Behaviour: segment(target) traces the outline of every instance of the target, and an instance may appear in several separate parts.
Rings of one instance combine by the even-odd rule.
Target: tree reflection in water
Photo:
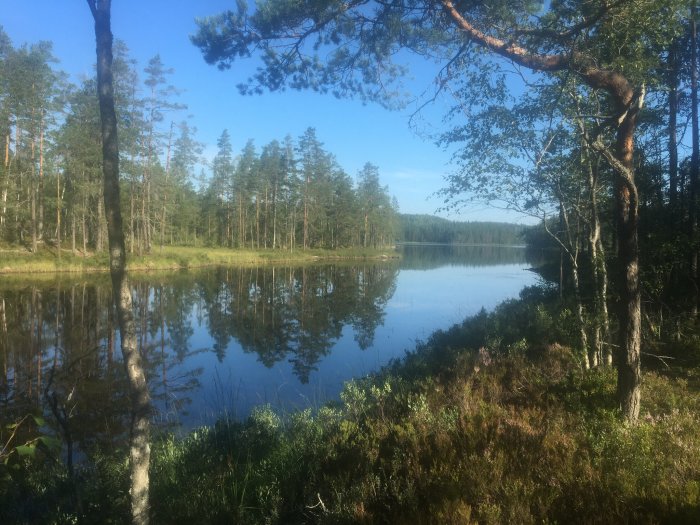
[[[547,260],[546,256],[534,250],[526,250],[518,246],[429,244],[423,243],[419,244],[411,243],[398,246],[402,258],[401,269],[428,270],[446,266],[475,267],[482,267],[513,264],[523,264],[527,262],[533,265],[538,265]]]
[[[196,279],[200,290],[201,307],[206,313],[208,330],[215,341],[213,350],[222,361],[230,340],[235,339],[246,353],[256,353],[263,364],[269,367],[286,358],[292,363],[295,374],[302,383],[306,383],[321,358],[327,355],[340,337],[344,326],[349,325],[355,329],[357,343],[363,350],[372,344],[375,329],[383,322],[385,305],[394,293],[398,265],[372,263],[363,265],[326,265],[278,268],[223,269],[202,274]]]
[[[187,368],[194,354],[212,351],[223,361],[230,344],[236,340],[245,352],[257,354],[259,361],[268,368],[283,360],[290,361],[295,374],[303,384],[324,356],[328,355],[346,326],[352,326],[358,346],[363,349],[371,346],[376,328],[383,323],[385,305],[394,294],[398,265],[391,263],[312,265],[301,267],[219,268],[195,272],[163,273],[132,275],[132,286],[138,341],[154,403],[159,410],[158,422],[166,426],[179,420],[178,415],[197,394],[202,368]],[[66,429],[56,428],[56,433],[65,434],[82,450],[127,444],[129,428],[129,402],[126,379],[118,347],[115,315],[112,310],[110,280],[103,275],[80,280],[53,280],[46,284],[4,284],[0,290],[0,424],[11,422],[34,410],[52,416],[47,401],[53,399],[66,416]],[[203,322],[213,339],[213,348],[192,348],[193,322]]]

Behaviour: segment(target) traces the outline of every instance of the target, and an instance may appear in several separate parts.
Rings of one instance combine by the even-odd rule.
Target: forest
[[[499,223],[463,223],[426,215],[399,214],[398,204],[381,183],[379,169],[368,161],[354,179],[344,171],[311,127],[296,139],[288,135],[257,149],[252,138],[236,153],[227,130],[222,131],[216,145],[216,155],[209,161],[203,157],[204,145],[197,140],[197,131],[183,115],[187,108],[178,89],[171,84],[174,73],[156,54],[141,72],[124,42],[116,41],[114,51],[115,98],[117,106],[122,163],[121,176],[122,203],[128,251],[138,255],[150,253],[154,246],[196,246],[263,249],[378,247],[392,245],[395,241],[482,244],[522,244],[524,227]],[[4,147],[1,187],[0,240],[7,246],[22,246],[34,253],[45,247],[60,257],[61,250],[85,254],[107,250],[107,227],[104,215],[99,110],[95,96],[96,80],[92,77],[75,86],[57,66],[61,58],[53,56],[51,42],[14,45],[0,27],[0,118]]]
[[[395,106],[407,72],[399,55],[403,51],[439,65],[426,104],[443,96],[449,106],[436,139],[440,145],[456,148],[454,169],[440,193],[448,206],[458,208],[475,202],[518,211],[538,220],[549,240],[560,250],[559,284],[577,324],[578,340],[575,344],[587,368],[614,365],[617,371],[617,396],[625,420],[637,421],[640,411],[642,344],[648,333],[665,333],[696,317],[700,296],[698,282],[700,135],[698,124],[698,45],[695,3],[670,0],[540,4],[498,2],[485,8],[444,0],[433,3],[375,5],[370,24],[362,5],[318,7],[313,16],[294,9],[295,17],[272,0],[262,9],[249,11],[247,7],[199,20],[199,31],[193,39],[207,62],[225,70],[251,56],[261,67],[239,87],[243,93],[290,88],[315,90]]]
[[[326,151],[314,128],[308,128],[301,137],[275,140],[258,150],[251,139],[236,154],[227,130],[221,131],[215,156],[208,162],[202,155],[204,145],[197,141],[196,130],[183,115],[186,108],[176,87],[171,84],[173,73],[156,54],[141,71],[122,41],[114,46],[114,80],[121,153],[121,185],[128,253],[149,253],[154,246],[174,245],[296,249],[303,248],[373,247],[391,245],[396,237],[398,206],[381,182],[378,168],[367,162],[355,180],[342,169],[331,152]],[[55,251],[88,252],[107,250],[107,234],[103,200],[100,124],[95,78],[86,78],[77,86],[57,67],[60,57],[53,57],[51,42],[14,45],[0,27],[0,124],[3,146],[0,216],[0,240],[7,245],[21,245],[34,252],[45,246]]]
[[[334,403],[285,415],[261,405],[245,421],[225,417],[182,438],[167,434],[150,441],[148,384],[141,364],[120,237],[120,223],[109,224],[111,276],[132,413],[128,443],[116,452],[97,449],[94,464],[77,472],[37,454],[42,436],[3,455],[11,483],[0,484],[0,516],[27,522],[96,521],[105,516],[135,523],[538,523],[697,523],[700,519],[700,261],[700,152],[698,7],[695,0],[492,1],[312,2],[262,0],[253,7],[243,1],[217,15],[199,19],[192,39],[206,62],[225,71],[244,60],[258,67],[237,87],[243,95],[302,88],[393,108],[402,107],[412,64],[400,61],[407,55],[434,65],[434,75],[418,103],[448,102],[435,142],[454,151],[454,167],[440,193],[448,209],[487,204],[525,214],[540,225],[524,232],[527,245],[544,249],[546,259],[535,269],[543,282],[523,289],[520,296],[435,333],[373,375],[348,382]],[[109,103],[117,102],[121,138],[124,227],[129,251],[140,253],[166,242],[280,248],[379,246],[405,234],[419,240],[438,229],[448,242],[462,242],[468,228],[421,217],[400,217],[374,166],[367,163],[354,186],[310,130],[301,137],[267,145],[258,156],[250,143],[234,161],[228,136],[222,133],[207,183],[197,185],[184,177],[197,150],[193,129],[165,125],[164,109],[178,106],[157,58],[147,65],[143,100],[123,44],[115,45],[113,101],[109,60],[97,61],[105,180],[119,176]],[[45,72],[25,81],[3,72],[5,83],[28,97],[2,96],[6,131],[1,226],[7,242],[36,246],[55,237],[55,245],[104,246],[106,233],[100,224],[98,118],[94,87],[87,83],[72,94],[85,97],[60,120],[41,79],[50,72],[47,44],[16,49],[4,38],[3,63],[24,58]],[[111,57],[110,0],[88,0],[95,22],[98,57]],[[247,286],[239,273],[240,289],[230,285],[223,294],[256,300],[264,285]],[[368,303],[381,304],[392,284],[389,271]],[[323,284],[302,291],[321,296],[333,289]],[[75,115],[72,132],[61,138]],[[289,290],[279,296],[285,309]]]
[[[506,223],[486,222],[472,222],[454,221],[430,215],[400,214],[400,231],[397,238],[403,242],[428,242],[448,244],[475,244],[498,245],[523,245],[525,241],[525,233],[528,228],[522,225]]]

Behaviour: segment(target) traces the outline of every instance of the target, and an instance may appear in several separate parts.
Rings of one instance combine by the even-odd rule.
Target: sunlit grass
[[[168,247],[153,247],[150,254],[144,255],[128,254],[127,259],[128,270],[141,271],[163,269],[183,269],[218,265],[227,266],[255,266],[280,263],[303,263],[325,260],[385,259],[398,257],[393,248],[380,249],[368,248],[343,248],[335,250],[317,249],[301,250],[262,249],[262,250],[201,247]],[[62,250],[60,258],[54,248],[43,248],[37,253],[32,253],[25,249],[15,248],[0,248],[0,274],[53,274],[59,272],[70,272],[75,273],[109,271],[108,255],[104,253],[73,254],[70,250]]]

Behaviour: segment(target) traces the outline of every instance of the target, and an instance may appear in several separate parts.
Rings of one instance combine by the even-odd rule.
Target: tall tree
[[[131,494],[132,523],[140,525],[149,523],[150,406],[150,395],[137,343],[131,296],[126,267],[126,251],[122,224],[119,179],[119,148],[113,86],[112,63],[111,0],[87,0],[95,23],[97,66],[97,89],[101,121],[105,211],[107,217],[110,264],[113,294],[120,330],[121,346],[129,384],[132,406],[132,418],[130,446]]]
[[[196,213],[194,209],[198,204],[192,182],[194,178],[194,170],[202,150],[202,144],[195,139],[197,129],[189,125],[186,120],[178,125],[179,135],[175,141],[170,172],[170,183],[164,195],[171,194],[172,208],[178,212],[172,214],[171,240],[173,235],[173,231],[178,232],[180,242],[186,242],[189,232],[196,228]],[[165,229],[166,215],[168,211],[168,200],[163,201],[163,215],[162,219]]]
[[[264,246],[267,248],[268,244],[273,248],[278,247],[278,210],[279,198],[286,175],[286,160],[284,155],[284,151],[278,141],[274,140],[265,146],[261,153],[259,166],[261,178],[264,182],[264,200],[265,204],[264,225]]]
[[[176,103],[171,99],[179,93],[173,86],[168,83],[168,76],[172,74],[173,70],[164,66],[161,57],[157,54],[149,60],[148,64],[144,71],[146,75],[144,82],[148,90],[145,102],[145,127],[142,139],[143,146],[143,167],[141,205],[140,234],[141,248],[147,252],[151,249],[153,230],[153,224],[151,208],[154,198],[152,194],[154,171],[163,147],[164,135],[158,128],[158,124],[162,122],[166,112],[186,108],[181,104]]]
[[[211,186],[216,205],[218,240],[219,245],[232,246],[233,240],[232,206],[233,194],[233,174],[234,170],[233,151],[228,130],[224,129],[217,142],[218,151],[213,160]]]
[[[358,195],[362,216],[362,243],[364,247],[383,245],[387,240],[391,240],[392,231],[386,231],[390,225],[389,217],[391,208],[390,199],[387,192],[387,188],[380,185],[378,168],[370,163],[366,163],[358,175]]]
[[[698,45],[697,32],[697,1],[693,0],[691,7],[690,20],[690,68],[691,135],[692,151],[690,165],[690,192],[689,215],[690,237],[692,249],[691,254],[691,279],[694,284],[695,292],[695,297],[693,301],[693,312],[696,316],[700,302],[700,283],[698,283],[699,270],[698,235],[698,223],[700,182],[700,123],[698,113],[698,60],[697,49]]]
[[[638,243],[638,191],[635,179],[634,142],[638,114],[643,104],[649,63],[659,58],[649,55],[647,33],[662,39],[669,17],[666,2],[641,1],[552,2],[545,5],[514,1],[491,3],[468,2],[455,4],[451,0],[378,3],[363,1],[292,5],[282,0],[267,0],[249,15],[246,3],[239,2],[239,11],[199,20],[199,32],[193,38],[207,61],[226,69],[236,59],[257,53],[264,63],[243,87],[243,92],[254,92],[264,87],[277,90],[288,85],[391,103],[395,81],[406,70],[395,62],[399,49],[409,49],[420,55],[439,58],[444,63],[436,86],[443,86],[454,76],[468,74],[470,63],[482,63],[478,55],[483,52],[502,57],[518,67],[549,75],[568,74],[587,87],[606,92],[611,113],[605,124],[616,135],[611,146],[595,139],[593,144],[616,173],[616,206],[620,294],[620,340],[618,356],[618,399],[625,419],[636,420],[639,415],[641,318]]]
[[[136,249],[136,242],[141,230],[139,216],[137,207],[143,173],[142,161],[143,157],[143,136],[146,125],[144,110],[145,103],[140,94],[140,84],[136,61],[129,56],[129,50],[124,42],[116,40],[113,47],[113,68],[115,99],[117,112],[120,141],[120,178],[128,184],[121,189],[126,193],[129,202],[128,225],[125,233],[128,237],[129,252],[133,254]]]
[[[328,222],[328,204],[331,198],[331,190],[330,181],[331,175],[336,166],[335,158],[323,149],[323,144],[317,137],[315,128],[310,127],[303,133],[298,142],[297,149],[302,188],[302,236],[304,248],[323,246]]]
[[[24,231],[29,231],[31,238],[31,250],[36,251],[44,235],[44,195],[48,130],[54,125],[54,116],[61,106],[62,76],[51,68],[51,63],[56,61],[52,54],[52,45],[48,42],[41,42],[14,50],[6,36],[0,43],[3,61],[0,88],[2,92],[2,108],[0,116],[4,130],[4,169],[6,176],[3,181],[2,196],[2,225],[8,226],[7,216],[10,211],[14,216],[14,232],[4,231],[10,235],[10,240],[24,241]]]
[[[81,232],[83,251],[87,249],[89,238],[95,236],[95,231],[99,226],[98,217],[93,217],[93,212],[102,196],[102,163],[99,108],[95,98],[96,84],[94,80],[88,80],[70,95],[67,115],[59,131],[58,139],[62,146],[61,165],[65,177],[64,185],[67,190],[66,209],[71,232],[71,249],[76,253],[77,233]]]

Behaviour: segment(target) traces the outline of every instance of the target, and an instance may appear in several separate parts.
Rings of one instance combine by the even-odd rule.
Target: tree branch
[[[488,35],[475,27],[458,12],[451,0],[440,0],[445,12],[470,39],[502,56],[511,60],[517,64],[539,71],[560,71],[568,67],[568,58],[564,55],[543,55],[532,53],[528,50],[516,44]]]
[[[634,95],[634,91],[628,80],[620,73],[595,66],[591,58],[574,50],[569,53],[553,54],[541,54],[535,53],[515,43],[491,36],[478,29],[457,10],[451,0],[440,0],[445,12],[466,35],[471,40],[505,58],[509,59],[519,65],[538,71],[553,72],[571,69],[590,87],[603,89],[609,93],[622,111],[632,103]]]
[[[97,14],[97,9],[96,5],[95,0],[86,0],[89,7],[91,11],[93,18],[95,18],[96,20]]]
[[[556,31],[549,29],[528,29],[516,30],[515,33],[518,36],[537,36],[551,39],[557,41],[562,42],[570,38],[575,36],[583,30],[590,28],[598,22],[612,10],[628,2],[630,0],[620,0],[608,5],[604,5],[597,13],[588,18],[584,18],[581,22],[572,26],[565,31]]]

